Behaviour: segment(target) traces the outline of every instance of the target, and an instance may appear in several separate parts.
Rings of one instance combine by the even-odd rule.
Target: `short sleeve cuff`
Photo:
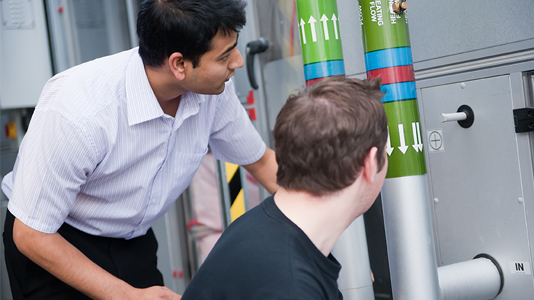
[[[28,216],[20,209],[16,205],[13,201],[8,201],[8,208],[9,212],[27,226],[35,230],[48,234],[52,234],[58,231],[62,224],[46,224],[40,220],[34,219]]]

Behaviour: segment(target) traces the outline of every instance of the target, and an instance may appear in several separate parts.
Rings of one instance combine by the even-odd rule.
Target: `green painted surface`
[[[422,151],[417,151],[413,145],[424,144],[422,139],[423,133],[419,125],[419,132],[416,131],[415,138],[413,130],[412,123],[420,123],[417,100],[413,99],[414,100],[399,101],[384,103],[385,110],[388,117],[388,123],[390,139],[390,146],[394,149],[388,159],[389,166],[386,178],[393,178],[407,176],[426,174],[426,168],[424,156],[424,146],[421,146]],[[399,124],[403,124],[403,129],[405,142],[401,143],[401,135],[399,131]],[[408,146],[404,155],[399,147],[404,145]]]
[[[390,0],[377,0],[373,1],[367,0],[359,0],[360,8],[360,17],[363,33],[362,37],[364,48],[364,53],[385,49],[410,46],[410,41],[407,21],[406,12],[399,16],[391,10],[391,5],[396,1]]]
[[[296,0],[298,15],[298,21],[300,38],[302,49],[304,65],[320,62],[335,60],[343,60],[343,55],[342,51],[341,38],[338,18],[337,4],[336,0]],[[325,39],[327,34],[328,40]]]

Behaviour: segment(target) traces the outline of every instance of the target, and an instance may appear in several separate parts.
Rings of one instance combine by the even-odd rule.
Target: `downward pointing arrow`
[[[420,151],[422,152],[423,148],[423,142],[421,133],[420,124],[421,123],[417,122],[417,131],[419,139],[419,143],[418,146]]]
[[[387,140],[386,151],[389,157],[390,156],[391,156],[392,151],[393,153],[394,148],[391,147],[391,144],[389,131],[389,127],[387,127],[387,133],[388,131]]]
[[[327,22],[329,19],[325,16],[327,15],[323,14],[322,18],[319,20],[323,22],[323,28],[325,39],[325,40],[329,40],[329,35]]]
[[[408,146],[406,146],[406,144],[404,132],[403,124],[398,124],[399,133],[400,141],[400,147],[398,147],[400,151],[404,154],[405,154],[408,148]]]
[[[411,146],[416,150],[414,151],[419,152],[418,141],[417,131],[416,127],[416,123],[414,122],[412,122],[412,129],[414,144]]]
[[[303,44],[306,44],[306,40],[305,31],[304,25],[306,24],[304,20],[301,17],[300,27],[301,25],[301,29],[302,35],[301,33],[302,39]]]
[[[412,128],[414,144],[412,146],[415,150],[417,152],[422,151],[423,148],[422,139],[420,131],[420,127],[419,122],[412,122]]]
[[[314,43],[315,41],[316,43],[317,39],[315,26],[316,20],[312,17],[314,16],[310,16],[310,18],[308,22],[311,26],[312,39]]]

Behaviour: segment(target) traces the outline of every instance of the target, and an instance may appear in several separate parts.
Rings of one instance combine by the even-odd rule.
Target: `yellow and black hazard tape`
[[[229,163],[225,163],[226,172],[230,198],[230,207],[231,220],[232,222],[240,216],[245,213],[246,209],[244,195],[243,186],[241,180],[241,174],[239,165]]]

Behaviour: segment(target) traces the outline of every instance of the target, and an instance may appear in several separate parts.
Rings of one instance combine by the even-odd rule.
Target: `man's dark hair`
[[[378,165],[381,170],[385,162],[384,152],[387,139],[387,119],[381,99],[384,95],[380,89],[380,80],[363,80],[346,78],[342,76],[334,76],[318,82],[296,95],[290,96],[277,117],[274,130],[274,141],[278,166],[277,183],[282,187],[289,190],[304,191],[316,196],[321,196],[341,190],[352,184],[358,177],[367,155],[372,147],[378,147]]]
[[[137,32],[139,39],[139,53],[145,65],[153,67],[161,66],[166,58],[175,52],[181,53],[185,59],[192,61],[194,68],[199,64],[200,57],[211,49],[211,41],[218,32],[228,35],[233,31],[237,32],[245,25],[246,21],[245,3],[241,0],[146,0],[141,5],[137,22]]]

